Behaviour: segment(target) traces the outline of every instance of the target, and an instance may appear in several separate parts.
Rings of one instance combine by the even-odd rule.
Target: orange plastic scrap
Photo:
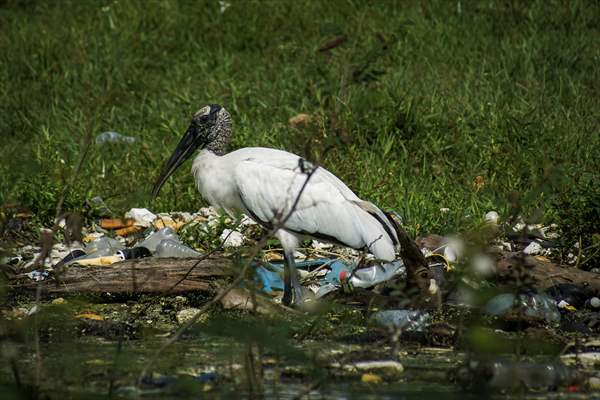
[[[117,229],[122,228],[129,227],[134,225],[135,220],[131,218],[122,219],[114,218],[105,218],[100,220],[100,226],[105,229]]]
[[[134,225],[130,226],[118,229],[115,231],[116,235],[121,236],[127,236],[127,235],[143,231],[145,229],[144,228],[140,226],[139,226]]]
[[[103,317],[97,314],[91,313],[82,313],[77,315],[76,314],[76,318],[87,319],[93,320],[97,320],[99,321],[103,320]]]
[[[186,223],[183,221],[178,221],[174,220],[171,218],[167,217],[167,218],[159,216],[153,223],[156,229],[162,229],[166,227],[169,227],[174,230],[177,231]]]

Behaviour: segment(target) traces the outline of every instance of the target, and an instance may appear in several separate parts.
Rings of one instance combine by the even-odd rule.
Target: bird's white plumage
[[[308,176],[300,170],[299,156],[280,150],[265,148],[244,148],[218,157],[206,149],[201,151],[194,161],[192,169],[200,192],[212,205],[233,214],[237,212],[245,213],[263,223],[275,224],[289,213]],[[312,175],[291,215],[278,235],[284,247],[295,247],[300,236],[325,237],[357,249],[366,248],[378,258],[388,261],[395,259],[395,231],[383,213],[376,206],[357,197],[342,181],[321,166]]]

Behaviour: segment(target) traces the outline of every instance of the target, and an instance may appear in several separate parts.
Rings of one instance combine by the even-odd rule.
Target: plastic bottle
[[[97,251],[110,250],[111,253],[105,255],[110,255],[116,253],[116,252],[125,248],[125,246],[121,244],[118,240],[108,237],[104,236],[95,240],[91,242],[86,246],[85,246],[84,250],[88,255]]]
[[[126,248],[118,240],[108,237],[102,237],[91,242],[84,248],[85,254],[81,255],[80,253],[78,257],[73,257],[67,260],[68,256],[59,263],[63,265],[68,265],[80,260],[110,256],[115,254],[119,251]]]
[[[64,265],[68,265],[76,262],[82,260],[92,259],[97,258],[111,256],[116,254],[120,249],[118,250],[111,247],[106,247],[89,253],[84,256],[73,259],[66,263]]]
[[[159,243],[163,240],[167,239],[171,239],[178,242],[179,238],[173,229],[169,227],[165,227],[153,233],[141,242],[134,247],[145,247],[153,253],[157,252],[157,247]]]
[[[355,270],[349,281],[351,285],[355,287],[366,288],[373,286],[390,279],[396,275],[406,274],[406,269],[402,261],[399,260],[389,263],[373,265],[368,267]]]
[[[402,309],[398,310],[385,310],[374,313],[371,317],[373,321],[382,326],[401,329],[406,331],[415,332],[423,331],[428,325],[431,319],[431,315],[427,312],[420,310],[407,310]]]
[[[501,316],[505,315],[513,311],[518,311],[523,313],[526,317],[541,319],[551,322],[560,322],[561,316],[554,299],[547,295],[542,293],[525,292],[517,295],[513,293],[504,293],[496,296],[489,300],[485,307],[485,312],[492,315]]]
[[[120,133],[112,131],[107,131],[101,133],[97,135],[95,141],[97,145],[107,143],[134,143],[137,139],[137,138],[120,134]]]
[[[202,254],[190,248],[176,240],[172,239],[163,239],[156,248],[155,256],[164,258],[167,257],[176,257],[180,258],[191,257],[198,257]]]

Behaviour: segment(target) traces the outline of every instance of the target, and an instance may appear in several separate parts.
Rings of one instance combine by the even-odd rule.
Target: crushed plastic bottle
[[[91,242],[85,246],[84,250],[88,255],[94,252],[105,250],[110,250],[113,254],[120,250],[126,248],[117,240],[109,237],[103,236]]]
[[[388,280],[397,275],[402,275],[406,274],[406,269],[402,261],[399,260],[389,263],[373,265],[365,268],[361,268],[354,271],[349,280],[350,284],[355,287],[368,288]]]
[[[561,316],[554,299],[545,294],[541,293],[524,292],[517,295],[513,293],[505,293],[497,295],[488,301],[484,309],[487,314],[499,316],[504,316],[514,311],[521,312],[527,317],[546,321],[554,323],[560,322]]]
[[[431,316],[428,312],[420,310],[408,310],[401,309],[397,310],[385,310],[374,313],[371,317],[373,321],[382,326],[387,327],[401,329],[408,332],[422,332],[429,324],[431,320]]]
[[[137,138],[120,134],[120,133],[112,131],[106,131],[97,135],[95,139],[95,144],[99,145],[107,143],[134,143],[137,139]]]
[[[82,256],[74,259],[64,264],[67,265],[81,261],[86,260],[93,259],[115,255],[120,249],[118,250],[111,247],[105,247],[89,253],[84,256]]]
[[[315,298],[319,299],[320,298],[328,294],[329,293],[339,290],[340,286],[329,282],[325,282],[323,285],[319,286],[316,292],[315,293]]]
[[[114,255],[119,251],[126,248],[117,240],[109,237],[103,236],[86,245],[84,249],[85,254],[78,253],[79,256],[66,259],[70,256],[65,257],[61,262],[62,265],[68,265],[78,261]]]
[[[163,240],[168,239],[172,239],[178,242],[179,240],[178,236],[173,229],[169,227],[165,227],[153,233],[146,238],[141,242],[134,247],[145,247],[153,253],[155,253],[159,244]]]
[[[173,257],[181,258],[192,257],[198,257],[202,254],[173,239],[163,239],[158,245],[155,252],[155,256],[160,258]]]

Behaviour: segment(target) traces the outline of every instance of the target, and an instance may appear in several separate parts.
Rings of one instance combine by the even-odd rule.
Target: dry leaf
[[[483,176],[479,175],[475,177],[473,182],[473,186],[478,190],[484,187],[485,185],[485,181]]]
[[[306,125],[310,124],[313,120],[313,118],[311,115],[305,113],[301,113],[289,118],[288,125],[294,128],[298,128],[299,126]]]

